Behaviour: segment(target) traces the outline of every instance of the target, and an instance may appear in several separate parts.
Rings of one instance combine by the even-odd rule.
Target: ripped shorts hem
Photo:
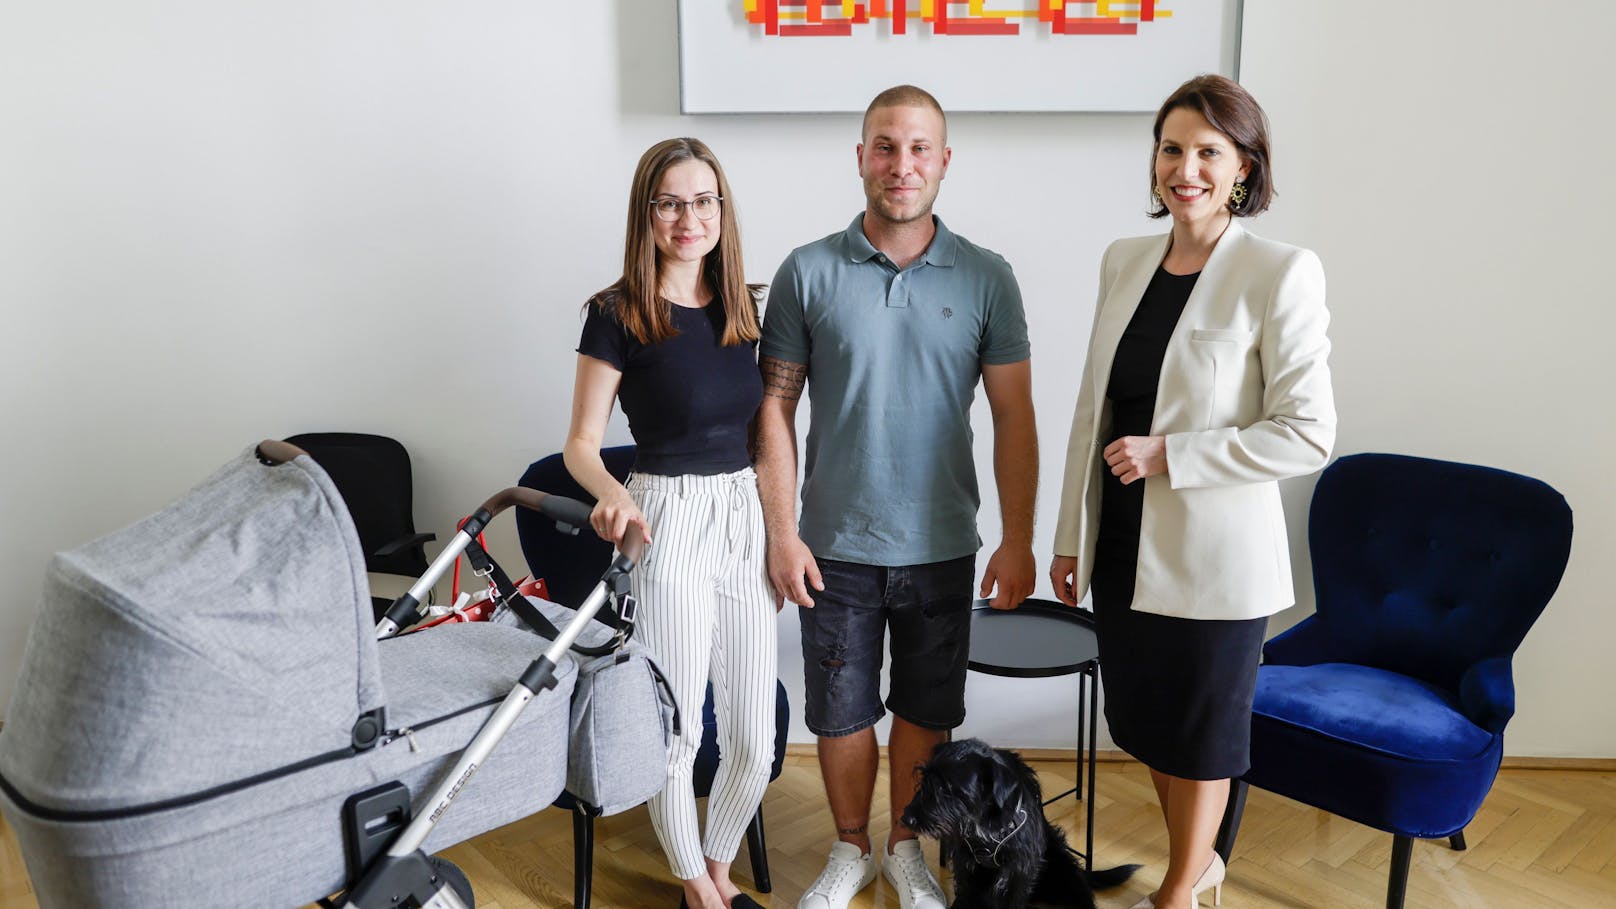
[[[955,729],[962,725],[965,718],[963,710],[954,720],[940,722],[918,719],[904,713],[887,703],[887,707],[894,716],[916,727],[934,731],[947,731]]]
[[[869,717],[854,724],[837,729],[828,729],[809,722],[805,722],[809,731],[819,737],[828,738],[835,738],[844,737],[858,732],[877,724],[886,714],[886,709],[881,709]]]

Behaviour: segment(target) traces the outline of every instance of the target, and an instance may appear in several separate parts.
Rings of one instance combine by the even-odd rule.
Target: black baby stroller
[[[0,738],[0,808],[15,831],[41,907],[271,907],[281,909],[339,894],[333,901],[358,907],[471,907],[471,894],[457,868],[427,854],[538,811],[560,794],[566,772],[569,700],[577,669],[563,654],[599,608],[623,592],[640,546],[635,537],[542,657],[532,657],[546,643],[520,629],[473,622],[377,641],[362,554],[348,512],[331,481],[311,459],[284,443],[264,442],[155,515],[51,561],[42,609],[29,637],[18,689]],[[562,521],[587,522],[588,506],[526,490],[507,490],[478,512],[416,587],[426,589],[497,510],[518,502]]]

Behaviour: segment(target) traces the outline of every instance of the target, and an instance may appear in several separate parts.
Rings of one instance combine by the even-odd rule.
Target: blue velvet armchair
[[[1309,531],[1317,613],[1266,643],[1254,699],[1250,772],[1233,787],[1217,851],[1229,858],[1249,784],[1394,834],[1387,906],[1402,907],[1414,838],[1448,838],[1455,849],[1465,848],[1462,834],[1493,784],[1503,754],[1503,732],[1515,709],[1511,657],[1558,587],[1570,550],[1573,518],[1564,497],[1539,480],[1491,468],[1389,454],[1361,454],[1341,458],[1322,473],[1312,500]]]
[[[607,567],[613,547],[585,528],[578,534],[563,533],[552,521],[524,508],[515,511],[519,539],[531,573],[544,579],[552,600],[572,606],[582,601]],[[554,805],[572,812],[574,835],[574,909],[588,909],[590,901],[595,818],[601,813],[599,809],[564,792]],[[518,485],[589,502],[594,500],[570,475],[558,453],[531,464]],[[703,736],[693,770],[693,786],[698,797],[708,796],[720,758],[711,688],[709,684],[702,712]],[[772,891],[761,805],[747,829],[746,840],[755,887],[765,893]],[[774,755],[769,780],[777,779],[782,771],[790,709],[783,687],[777,680]],[[604,449],[601,453],[606,469],[621,482],[628,476],[635,456],[633,444]]]

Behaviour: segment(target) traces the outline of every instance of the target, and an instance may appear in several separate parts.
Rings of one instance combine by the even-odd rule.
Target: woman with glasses
[[[773,754],[776,674],[775,601],[766,575],[763,517],[749,451],[749,428],[763,396],[756,360],[759,288],[746,284],[732,197],[721,166],[707,146],[693,138],[660,141],[641,157],[631,185],[622,276],[587,302],[577,365],[571,423],[563,458],[573,477],[598,500],[590,519],[598,535],[617,544],[630,525],[639,526],[650,544],[631,581],[639,604],[638,637],[654,652],[671,682],[684,722],[669,755],[667,784],[648,804],[655,831],[684,890],[682,905],[703,909],[746,909],[758,905],[729,881],[730,866],[767,785]],[[711,680],[722,758],[709,795],[705,835],[699,826],[691,773],[702,735],[702,704]],[[599,451],[614,399],[620,403],[636,445],[635,465],[626,485],[617,482],[603,466]]]
[[[1223,76],[1200,76],[1182,85],[1164,102],[1155,120],[1150,176],[1151,216],[1171,219],[1167,234],[1115,241],[1102,259],[1100,296],[1070,437],[1050,578],[1059,599],[1073,606],[1091,589],[1106,688],[1105,714],[1115,743],[1149,767],[1169,833],[1169,862],[1160,888],[1133,909],[1192,909],[1201,890],[1213,889],[1215,904],[1226,869],[1213,847],[1232,779],[1248,771],[1253,698],[1266,617],[1293,604],[1289,554],[1278,481],[1316,471],[1326,463],[1336,437],[1323,272],[1316,254],[1248,233],[1240,222],[1265,210],[1273,196],[1267,118],[1245,89]]]

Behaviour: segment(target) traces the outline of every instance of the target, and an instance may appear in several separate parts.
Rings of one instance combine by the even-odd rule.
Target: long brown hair
[[[762,288],[746,284],[735,204],[724,172],[712,150],[695,138],[673,138],[655,144],[642,155],[636,168],[630,193],[625,236],[623,273],[616,283],[596,294],[590,304],[611,308],[625,329],[642,344],[659,343],[675,335],[670,302],[658,296],[658,251],[655,241],[651,203],[664,173],[674,165],[695,159],[708,165],[715,174],[720,197],[719,242],[704,259],[703,273],[723,304],[726,319],[720,344],[728,346],[756,340],[760,337],[757,300]]]

